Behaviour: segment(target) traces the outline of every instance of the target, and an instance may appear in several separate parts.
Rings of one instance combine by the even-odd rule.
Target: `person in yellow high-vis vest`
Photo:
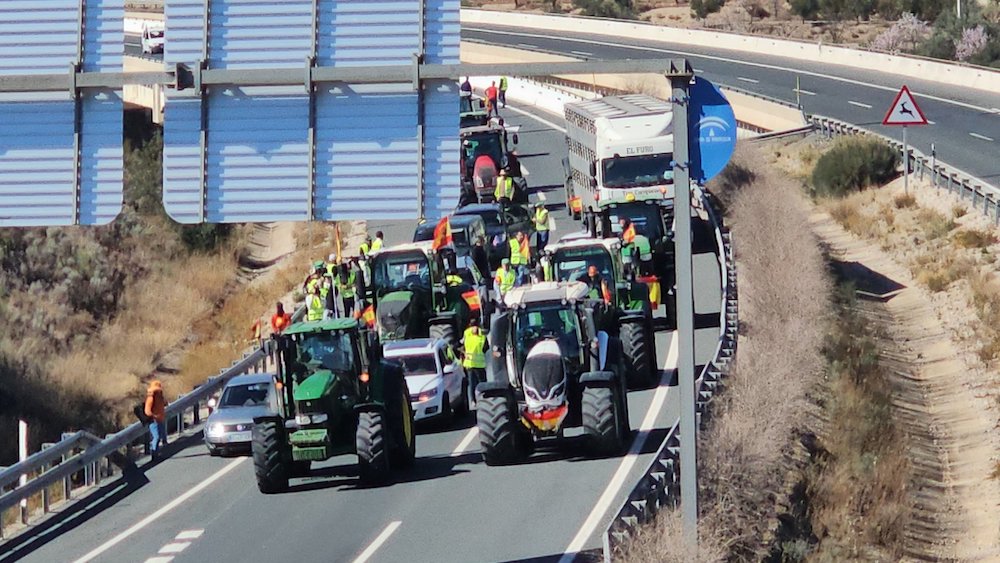
[[[494,285],[497,289],[499,297],[498,301],[502,303],[504,296],[515,286],[516,276],[509,258],[503,258],[500,266],[496,271],[494,279]]]
[[[516,285],[526,284],[530,262],[530,248],[527,236],[520,230],[514,238],[510,239],[509,243],[510,247],[510,261],[512,266],[517,273],[517,278]]]
[[[472,317],[469,322],[469,327],[464,331],[463,340],[463,356],[462,365],[469,379],[470,401],[475,403],[475,392],[477,385],[486,381],[486,352],[488,347],[487,338],[480,328],[478,318]]]
[[[543,202],[535,202],[535,213],[533,217],[533,221],[537,234],[537,243],[536,248],[538,253],[542,252],[546,246],[549,239],[549,213]]]
[[[501,169],[496,180],[496,185],[494,193],[494,197],[497,202],[509,203],[513,200],[514,194],[514,188],[513,179],[510,177],[505,169]]]
[[[307,296],[306,305],[307,303],[307,321],[314,322],[323,320],[325,309],[325,304],[324,300],[320,295],[320,288],[317,286],[310,295]]]

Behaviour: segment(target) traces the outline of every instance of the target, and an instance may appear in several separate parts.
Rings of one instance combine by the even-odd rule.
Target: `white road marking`
[[[167,563],[171,562],[174,558],[173,556],[159,556],[157,557],[153,557],[146,560],[145,559],[145,563]]]
[[[936,123],[936,122],[931,120],[927,120],[927,123],[931,125],[935,125]]]
[[[141,530],[162,516],[192,497],[196,495],[249,458],[237,458],[212,475],[154,512],[145,518],[75,561],[74,563],[85,563],[94,559],[116,545],[120,543],[133,534]]]
[[[368,560],[395,531],[401,524],[401,521],[392,521],[375,539],[352,563],[363,563]]]
[[[593,54],[594,53],[584,51],[580,51],[572,50],[571,53],[584,56],[592,56]]]
[[[702,59],[793,73],[802,76],[807,76],[826,79],[835,81],[894,93],[898,92],[898,87],[883,86],[848,78],[784,66],[752,62],[726,57],[703,54],[698,54],[670,49],[649,47],[602,41],[575,38],[571,40],[577,43],[638,50],[682,56],[691,59]],[[984,107],[918,92],[910,92],[919,97],[964,108],[985,112],[991,112]],[[542,39],[552,39],[551,36],[530,33],[503,31],[506,35],[522,37],[532,37]],[[496,30],[478,28],[464,28],[472,31],[491,32]],[[993,111],[1000,113],[1000,109],[994,107]]]
[[[527,177],[529,176],[529,172],[527,168],[524,164],[521,164],[521,172],[523,177]]]
[[[754,79],[742,77],[737,77],[737,80],[750,83],[757,84],[761,81]]]
[[[815,96],[817,94],[814,92],[802,89],[793,89],[793,91],[805,95]]]
[[[994,141],[994,139],[974,132],[970,132],[969,135],[975,138],[986,141],[990,142]]]
[[[583,548],[590,537],[603,520],[605,515],[624,483],[629,473],[638,460],[640,452],[653,427],[667,397],[670,388],[661,379],[661,384],[657,389],[649,408],[640,426],[639,431],[629,451],[620,463],[607,486],[599,498],[582,526],[565,550],[563,555],[558,563],[572,563],[576,556]],[[675,336],[672,340],[665,364],[665,369],[672,365],[676,365],[677,357],[677,340]]]
[[[164,545],[158,552],[160,554],[176,554],[181,552],[185,549],[191,545],[191,542],[175,542]]]
[[[515,112],[533,119],[553,129],[561,132],[565,134],[566,130],[565,128],[545,119],[523,110],[510,106],[506,108]]]
[[[175,539],[180,540],[192,540],[197,539],[203,535],[204,531],[203,528],[198,530],[188,530],[179,532],[175,538]]]
[[[532,48],[533,49],[538,47],[532,44],[518,43],[517,46],[520,47],[528,48]]]
[[[705,71],[702,69],[698,69],[696,68],[692,70],[696,73],[703,74]]]
[[[1000,114],[1000,108],[994,108],[996,107],[992,108],[991,109],[990,111],[991,113]]]
[[[849,99],[848,103],[855,106],[860,107],[867,109],[871,109],[872,107],[871,105],[863,103],[850,100]]]
[[[457,457],[463,454],[473,441],[478,435],[478,427],[474,427],[469,429],[469,430],[453,451],[451,452],[450,457]]]

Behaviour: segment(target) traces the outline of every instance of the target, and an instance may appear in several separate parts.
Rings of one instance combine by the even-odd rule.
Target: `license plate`
[[[251,441],[252,437],[250,431],[246,431],[244,432],[234,432],[227,435],[226,442],[246,442]]]

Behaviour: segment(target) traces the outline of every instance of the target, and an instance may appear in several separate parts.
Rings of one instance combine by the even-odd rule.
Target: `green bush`
[[[839,197],[868,186],[886,183],[896,176],[896,169],[900,162],[900,156],[893,148],[880,140],[863,137],[850,137],[842,140],[819,158],[812,174],[812,184],[817,195]]]
[[[704,19],[708,14],[718,12],[724,4],[724,0],[691,0],[690,6],[693,14],[700,19]]]
[[[634,14],[632,10],[632,5],[630,0],[573,0],[575,6],[581,9],[583,15],[589,16],[619,19],[634,19]]]
[[[189,250],[194,251],[209,251],[214,249],[227,240],[232,231],[232,225],[226,224],[199,224],[195,225],[177,225],[182,241]]]

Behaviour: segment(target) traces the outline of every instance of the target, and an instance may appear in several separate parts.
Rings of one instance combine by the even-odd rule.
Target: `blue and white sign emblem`
[[[732,107],[719,89],[709,81],[696,76],[689,90],[690,105],[689,106],[691,179],[700,183],[704,183],[718,174],[728,163],[734,150],[737,138],[737,125]]]

